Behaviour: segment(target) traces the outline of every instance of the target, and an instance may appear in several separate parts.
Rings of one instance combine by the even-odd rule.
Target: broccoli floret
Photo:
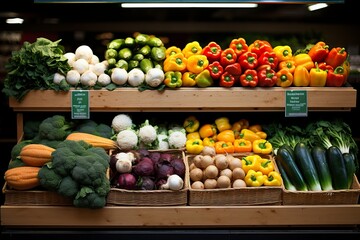
[[[23,147],[33,142],[30,140],[19,141],[12,149],[11,152],[11,160],[15,160],[19,155],[20,157],[20,153]]]
[[[35,138],[38,134],[39,130],[39,126],[41,122],[42,121],[35,120],[33,121],[25,121],[24,126],[24,139],[26,139],[26,140]]]
[[[19,157],[15,158],[16,159],[10,161],[8,165],[8,169],[14,168],[16,167],[25,166],[26,164],[22,161],[20,157]]]
[[[60,115],[55,115],[47,118],[40,123],[39,128],[39,136],[41,139],[56,140],[61,141],[65,139],[71,132],[74,124],[66,120],[64,116]]]
[[[92,189],[87,187],[83,187],[73,201],[74,206],[82,208],[89,208],[96,209],[104,207],[106,204],[106,198],[98,194]]]
[[[72,177],[68,176],[67,176],[62,179],[58,188],[58,193],[64,196],[73,198],[74,197],[76,196],[79,190],[79,185]]]
[[[78,125],[75,131],[92,134],[95,135],[107,138],[111,138],[114,135],[113,130],[110,126],[103,123],[101,123],[99,124],[92,120],[85,120],[82,124]]]
[[[57,191],[60,184],[62,180],[62,176],[61,176],[54,171],[54,169],[50,168],[47,164],[43,166],[42,167],[39,172],[38,175],[40,181],[40,185],[45,188],[52,191]]]
[[[41,139],[39,135],[36,136],[36,137],[32,139],[33,143],[45,144],[44,145],[54,148],[55,150],[62,141],[55,140]]]
[[[92,147],[91,145],[83,141],[63,140],[52,154],[52,161],[46,165],[48,167],[56,174],[60,177],[57,188],[57,192],[62,195],[74,198],[72,203],[76,206],[80,207],[99,208],[104,206],[106,202],[105,198],[110,190],[110,184],[109,180],[106,176],[107,169],[109,168],[109,163],[110,157],[103,148]],[[45,182],[45,177],[43,177]]]

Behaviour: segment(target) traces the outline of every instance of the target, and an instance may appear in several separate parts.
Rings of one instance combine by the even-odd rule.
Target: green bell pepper
[[[178,71],[169,71],[165,73],[165,75],[164,84],[168,87],[173,88],[177,88],[182,86],[182,73]]]
[[[147,73],[150,69],[154,67],[153,64],[153,62],[149,59],[148,58],[144,58],[144,59],[140,61],[140,69],[145,73]]]
[[[213,80],[208,69],[205,69],[196,76],[195,80],[198,87],[208,87],[213,85]]]

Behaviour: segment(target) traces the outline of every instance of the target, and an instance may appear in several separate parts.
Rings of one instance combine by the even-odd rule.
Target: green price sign
[[[286,96],[285,99],[285,117],[307,117],[308,113],[307,92],[308,91],[302,90],[289,90],[285,91]]]
[[[72,119],[89,119],[90,117],[89,104],[89,91],[85,90],[72,90],[71,93],[71,113]]]

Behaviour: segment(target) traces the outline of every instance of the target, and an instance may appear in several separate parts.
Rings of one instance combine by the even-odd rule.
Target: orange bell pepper
[[[217,154],[221,154],[234,153],[234,146],[232,142],[218,141],[215,144],[215,150]]]
[[[293,83],[293,79],[294,79],[293,75],[290,71],[290,70],[286,68],[282,68],[276,73],[277,79],[276,85],[280,87],[286,88],[284,87],[290,87]]]
[[[235,135],[233,131],[231,130],[225,130],[221,131],[221,132],[217,134],[217,141],[234,142],[235,140]]]
[[[267,133],[263,131],[258,131],[254,133],[257,135],[262,139],[266,139],[267,137]]]
[[[291,59],[292,60],[288,60],[279,62],[278,67],[279,71],[281,69],[288,69],[290,73],[292,73],[293,74],[295,70],[296,67],[295,62],[295,61]]]
[[[201,126],[199,130],[200,137],[203,139],[207,137],[211,137],[215,135],[217,132],[216,126],[212,124],[205,124]]]
[[[250,152],[252,151],[252,145],[251,141],[243,139],[235,139],[234,144],[234,151],[235,153]]]
[[[304,86],[302,87],[306,87],[309,86],[310,82],[310,74],[306,67],[303,65],[299,65],[301,66],[297,66],[294,73],[293,85],[297,87]]]
[[[302,53],[295,55],[293,58],[294,61],[296,66],[300,66],[301,65],[305,67],[308,71],[315,66],[314,63],[309,54],[305,53]]]

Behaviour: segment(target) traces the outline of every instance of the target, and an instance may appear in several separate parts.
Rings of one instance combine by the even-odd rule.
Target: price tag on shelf
[[[88,119],[90,118],[89,103],[89,91],[87,90],[72,90],[71,93],[71,113],[72,119]]]
[[[286,91],[285,92],[285,117],[307,117],[308,113],[307,90],[288,90]]]

